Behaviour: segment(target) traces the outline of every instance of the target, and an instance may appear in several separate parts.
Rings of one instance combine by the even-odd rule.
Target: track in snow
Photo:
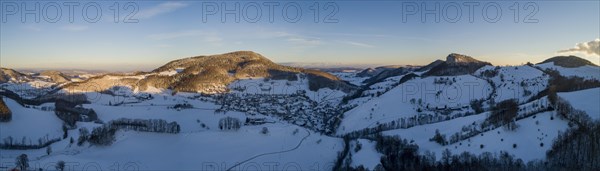
[[[309,131],[305,129],[305,132],[306,130],[308,134],[304,137],[301,140],[295,147],[287,150],[274,152],[265,153],[256,155],[238,163],[227,169],[227,171],[230,171],[236,167],[244,163],[259,157],[267,155],[277,154],[289,152],[294,150],[298,149],[305,139],[309,137],[311,135],[310,131]]]

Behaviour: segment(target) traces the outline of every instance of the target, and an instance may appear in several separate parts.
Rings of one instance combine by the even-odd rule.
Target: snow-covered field
[[[548,111],[548,98],[531,99],[547,88],[549,76],[537,68],[525,65],[500,67],[484,66],[471,75],[417,77],[399,84],[404,75],[389,77],[364,89],[359,97],[342,104],[342,100],[348,93],[327,88],[311,91],[307,78],[299,73],[296,81],[250,78],[237,80],[227,86],[231,96],[223,95],[174,92],[170,90],[151,87],[143,91],[126,86],[113,87],[103,92],[83,92],[91,103],[80,106],[96,111],[98,122],[77,122],[76,127],[91,130],[111,121],[121,119],[159,119],[180,124],[181,131],[177,134],[142,132],[122,130],[117,131],[115,143],[108,146],[98,146],[85,143],[81,146],[71,143],[70,139],[78,140],[79,129],[68,130],[68,138],[63,139],[62,122],[52,110],[55,103],[46,103],[39,106],[22,106],[12,99],[3,98],[12,113],[12,121],[0,123],[0,142],[6,144],[7,140],[30,145],[37,144],[39,139],[62,139],[50,145],[52,152],[48,155],[45,148],[30,150],[0,150],[0,170],[13,169],[16,156],[28,154],[31,168],[53,170],[57,161],[65,161],[69,170],[287,170],[331,170],[340,152],[344,150],[343,135],[368,128],[381,128],[383,136],[398,136],[418,145],[420,153],[433,152],[439,160],[444,150],[448,149],[454,154],[468,152],[478,155],[485,152],[498,153],[505,151],[526,162],[538,159],[544,159],[555,138],[570,127],[569,122],[556,116],[555,111]],[[350,140],[348,157],[352,158],[351,167],[363,166],[372,170],[379,164],[383,155],[375,149],[377,142],[367,139],[374,132],[370,132]],[[600,87],[578,91],[558,93],[560,97],[570,102],[573,107],[584,111],[594,119],[600,119]],[[519,104],[515,131],[503,127],[482,127],[497,102],[515,98]],[[36,80],[29,82],[1,84],[2,88],[15,92],[25,98],[33,98],[54,88],[54,83]],[[600,80],[600,68],[589,66],[568,69],[550,64],[535,65],[543,69],[552,67],[564,75]],[[244,123],[239,130],[220,130],[219,121],[226,117],[232,117]],[[150,75],[172,76],[181,71],[169,70],[164,72],[135,76],[108,76],[107,80],[124,78],[143,79]],[[342,79],[359,86],[368,77],[357,77],[354,73],[333,73]],[[442,145],[431,140],[437,132],[449,139],[455,134],[453,143]],[[474,108],[480,100],[479,112]],[[343,113],[344,107],[354,107]]]
[[[77,170],[93,168],[120,170],[132,169],[145,170],[195,170],[199,169],[210,170],[225,170],[235,166],[234,170],[277,170],[298,168],[304,170],[314,169],[319,170],[329,170],[335,160],[338,151],[343,150],[343,142],[340,138],[328,137],[268,116],[260,116],[276,122],[253,126],[242,126],[238,131],[223,131],[218,128],[219,119],[227,116],[237,118],[243,122],[247,116],[243,113],[237,112],[217,113],[213,110],[217,107],[212,103],[189,99],[184,96],[153,94],[154,99],[118,106],[109,106],[108,102],[121,101],[124,97],[90,93],[92,104],[86,104],[82,107],[94,109],[103,122],[121,118],[142,119],[162,119],[179,123],[182,131],[178,134],[166,134],[129,131],[118,131],[116,140],[111,146],[103,147],[84,145],[80,147],[75,144],[69,144],[69,138],[51,145],[53,152],[49,155],[45,155],[45,149],[33,150],[0,150],[1,168],[14,168],[14,158],[22,153],[29,154],[31,166],[44,168],[44,170],[53,170],[55,162],[62,160]],[[0,124],[1,137],[12,136],[19,140],[23,136],[36,138],[48,135],[53,138],[62,136],[62,122],[52,113],[21,107],[15,102],[9,99],[5,100],[14,114],[13,121]],[[167,107],[185,102],[192,104],[195,108],[178,110]],[[78,127],[86,127],[90,129],[101,125],[90,123],[78,123]],[[79,130],[71,130],[68,135],[77,140]],[[269,130],[267,134],[260,133],[264,126]]]
[[[547,151],[551,146],[553,139],[558,135],[559,131],[565,131],[568,127],[567,121],[559,119],[555,116],[552,120],[553,112],[545,112],[517,121],[518,128],[514,131],[507,130],[503,127],[497,128],[466,140],[444,146],[429,140],[435,135],[435,131],[439,130],[441,134],[448,136],[456,132],[460,132],[461,128],[466,124],[481,121],[486,118],[486,114],[475,115],[444,122],[427,125],[418,126],[407,129],[401,129],[384,132],[384,135],[394,136],[395,135],[415,141],[423,151],[428,150],[435,153],[438,159],[440,158],[443,150],[448,149],[454,154],[458,154],[467,151],[478,155],[484,152],[498,153],[501,151],[505,151],[522,159],[526,162],[536,159],[544,159]],[[512,148],[515,143],[517,148]],[[543,142],[543,146],[539,145]]]
[[[484,80],[468,75],[453,77],[438,77],[416,78],[400,85],[392,89],[386,93],[352,109],[344,114],[344,118],[339,128],[337,133],[341,134],[362,129],[376,126],[380,123],[389,122],[404,117],[411,117],[426,111],[426,110],[449,109],[457,109],[468,108],[471,100],[480,99],[485,99],[491,92],[490,85]],[[445,84],[440,82],[447,82]]]
[[[8,137],[12,137],[17,142],[21,142],[24,136],[28,144],[31,140],[36,144],[39,138],[46,138],[47,135],[49,139],[61,137],[63,132],[61,128],[62,124],[62,120],[61,120],[55,116],[54,111],[46,111],[30,108],[25,108],[13,100],[6,98],[2,98],[13,114],[11,122],[0,123],[0,140],[4,140]]]
[[[0,84],[0,88],[8,90],[13,92],[17,94],[21,97],[23,98],[30,99],[43,95],[47,94],[48,92],[52,90],[52,86],[57,84],[53,83],[44,81],[37,80],[35,80],[30,82],[16,83],[4,83]]]
[[[66,147],[59,144],[54,145],[55,152],[49,156],[45,156],[31,163],[43,165],[61,160],[78,164],[80,169],[90,166],[99,167],[103,170],[109,170],[117,164],[120,170],[130,167],[140,170],[223,170],[233,167],[237,164],[260,154],[291,150],[287,152],[261,156],[240,164],[234,170],[279,170],[289,167],[294,167],[306,170],[313,168],[320,168],[317,170],[327,170],[335,159],[335,155],[343,146],[342,141],[338,139],[320,136],[314,133],[309,134],[305,131],[301,131],[295,135],[293,133],[294,129],[303,129],[297,127],[280,124],[264,125],[270,128],[268,134],[264,135],[260,133],[261,126],[254,126],[244,127],[236,132],[222,131],[213,131],[190,133],[182,133],[177,135],[133,132],[118,132],[116,142],[109,147]],[[14,157],[5,159],[13,161]],[[299,148],[295,148],[300,143]]]
[[[376,143],[377,142],[365,139],[359,139],[357,140],[352,142],[351,146],[350,147],[350,152],[352,156],[353,161],[352,164],[353,167],[357,167],[361,165],[370,170],[373,170],[379,163],[380,165],[380,159],[383,155],[376,151],[375,147]],[[356,151],[356,147],[359,143],[361,147],[358,151]]]
[[[560,66],[554,65],[553,61],[548,63],[546,63],[535,65],[543,69],[553,69],[559,71],[561,75],[566,76],[574,76],[581,77],[585,79],[591,79],[600,80],[600,67],[587,65],[579,67],[572,68],[568,68]]]
[[[600,88],[591,88],[593,89],[589,89],[572,92],[564,93],[558,93],[558,96],[565,99],[566,100],[576,109],[582,110],[586,112],[592,119],[596,119],[596,120],[600,119]]]
[[[547,86],[549,76],[545,74],[541,71],[535,68],[525,65],[521,66],[509,66],[503,67],[485,66],[476,71],[473,75],[477,75],[481,76],[483,71],[496,71],[499,73],[497,75],[489,79],[494,83],[496,87],[496,91],[493,97],[497,102],[509,99],[516,99],[520,101],[518,102],[523,102],[527,100],[531,97],[544,90]]]

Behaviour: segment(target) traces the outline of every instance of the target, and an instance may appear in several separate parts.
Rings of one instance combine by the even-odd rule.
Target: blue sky
[[[102,11],[101,17],[94,24],[85,20],[94,18],[96,11],[92,8],[87,8],[87,19],[83,15],[83,6],[90,7],[88,2],[79,2],[79,6],[74,7],[73,23],[69,22],[68,9],[62,1],[56,3],[62,9],[60,20],[54,23],[46,21],[57,15],[52,1],[39,1],[40,22],[36,22],[32,14],[23,15],[12,7],[35,9],[35,1],[13,3],[1,1],[2,22],[0,28],[0,63],[2,67],[17,68],[131,70],[148,70],[175,59],[192,56],[216,54],[240,50],[250,50],[260,53],[276,62],[319,62],[357,64],[404,64],[423,65],[454,52],[466,54],[497,65],[518,65],[529,61],[536,63],[552,56],[571,54],[581,56],[595,63],[600,63],[597,44],[586,52],[587,43],[600,38],[600,1],[534,1],[529,4],[525,1],[468,1],[473,7],[473,22],[469,21],[469,8],[464,1],[431,1],[421,2],[399,1],[311,1],[227,1],[223,2],[207,1],[186,1],[178,2],[148,1],[129,4],[124,1],[117,1],[120,8],[119,23],[114,22],[113,0],[96,2]],[[225,15],[226,22],[222,22],[220,13],[224,7],[234,10],[236,2],[239,6],[240,21],[236,22],[232,14]],[[134,7],[139,9],[132,18],[137,19],[138,23],[123,23],[124,18]],[[437,3],[440,21],[436,23],[434,14],[421,15],[422,8],[434,10]],[[274,8],[273,22],[269,22],[269,8],[265,4],[279,3]],[[208,15],[216,4],[219,8],[215,15]],[[536,14],[528,18],[535,23],[524,23],[530,13]],[[257,17],[256,6],[261,7],[261,16]],[[492,20],[497,12],[502,15],[496,21]],[[461,10],[461,17],[457,19],[457,5]],[[515,23],[515,8],[520,13]],[[411,9],[415,6],[419,9],[412,14]],[[302,15],[293,22],[297,13]],[[315,11],[319,14],[315,23]],[[295,10],[298,4],[301,12]],[[496,4],[501,11],[495,11]],[[317,2],[319,10],[314,10]],[[287,17],[281,14],[287,11]],[[334,14],[326,20],[327,15]]]

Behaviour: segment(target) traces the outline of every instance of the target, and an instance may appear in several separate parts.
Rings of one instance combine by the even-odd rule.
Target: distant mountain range
[[[362,69],[378,67],[386,64],[360,64],[340,63],[322,63],[312,62],[314,63],[308,62],[285,62],[283,63],[278,63],[281,65],[295,67],[310,69],[320,69],[318,70],[327,69],[340,68],[355,69],[362,70]]]

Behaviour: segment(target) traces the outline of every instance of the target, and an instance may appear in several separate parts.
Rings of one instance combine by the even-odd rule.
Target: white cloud
[[[339,42],[350,45],[356,46],[358,47],[371,48],[375,47],[375,46],[368,44],[358,42],[350,41],[339,41]]]
[[[155,16],[173,11],[187,6],[189,5],[184,3],[178,2],[165,2],[153,7],[146,9],[141,9],[139,13],[134,17],[140,19],[150,18]]]
[[[81,25],[68,25],[64,26],[60,28],[61,30],[70,31],[81,31],[86,30],[90,27],[82,25]]]
[[[594,40],[589,42],[578,43],[572,48],[558,51],[558,53],[583,53],[589,55],[593,55],[600,56],[600,38],[598,38]]]

